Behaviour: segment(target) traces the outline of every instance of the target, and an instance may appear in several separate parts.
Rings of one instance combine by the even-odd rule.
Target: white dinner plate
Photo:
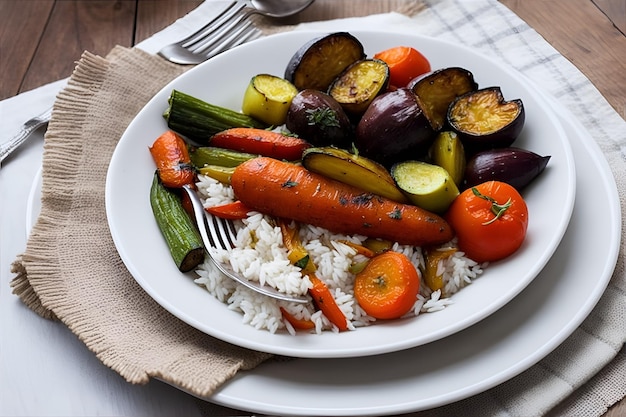
[[[529,368],[557,348],[587,317],[599,300],[610,280],[616,264],[620,246],[621,214],[618,192],[610,169],[602,153],[585,128],[567,111],[554,102],[554,109],[560,117],[572,146],[577,165],[577,193],[586,197],[577,199],[569,226],[559,247],[549,262],[528,287],[499,311],[471,327],[441,340],[399,352],[362,358],[320,359],[296,359],[286,362],[267,362],[251,371],[241,372],[208,399],[218,404],[259,413],[280,415],[321,416],[378,416],[430,409],[464,399],[483,392],[516,376]],[[602,207],[602,215],[598,216],[598,207]]]
[[[167,310],[195,328],[228,342],[255,350],[296,357],[323,358],[353,357],[388,353],[417,346],[437,340],[469,327],[495,312],[519,294],[539,273],[557,248],[569,222],[574,204],[575,188],[574,159],[563,128],[545,100],[514,71],[463,47],[425,37],[355,30],[354,35],[365,45],[367,55],[397,45],[411,45],[423,52],[435,69],[452,66],[461,66],[471,71],[480,87],[500,86],[506,99],[522,98],[526,112],[526,125],[515,145],[551,157],[548,167],[536,181],[523,192],[529,208],[529,226],[526,241],[518,252],[504,261],[492,264],[479,279],[453,296],[454,304],[441,311],[407,319],[384,322],[354,331],[318,335],[301,332],[294,337],[285,332],[273,333],[257,330],[242,322],[242,316],[215,299],[203,288],[193,283],[193,274],[182,274],[175,267],[154,220],[149,201],[149,190],[155,166],[147,147],[168,128],[162,116],[171,89],[177,89],[215,104],[238,110],[246,87],[252,77],[260,72],[282,76],[289,59],[300,46],[321,33],[313,32],[290,32],[257,40],[218,56],[185,73],[160,91],[139,113],[127,128],[113,154],[107,177],[105,194],[107,217],[114,242],[127,268],[145,291]]]

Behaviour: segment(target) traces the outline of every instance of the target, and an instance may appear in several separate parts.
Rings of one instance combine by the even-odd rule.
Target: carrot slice
[[[378,319],[393,319],[401,317],[409,311],[416,302],[420,284],[420,280],[417,270],[406,255],[398,252],[388,251],[374,257],[355,278],[354,293],[356,299],[366,313]]]
[[[283,316],[295,329],[302,330],[311,330],[315,328],[315,323],[311,320],[303,319],[299,319],[292,315],[287,310],[280,306],[280,310]]]
[[[167,131],[157,138],[149,150],[157,166],[158,174],[160,179],[164,186],[171,188],[180,188],[184,185],[194,183],[196,175],[195,169],[191,163],[190,157],[186,143],[179,135],[172,131]]]
[[[223,148],[280,159],[292,161],[301,159],[303,151],[311,146],[307,141],[297,137],[284,135],[275,131],[253,128],[232,128],[218,133],[213,136],[210,141],[211,146]]]
[[[302,270],[302,274],[307,274],[313,286],[308,290],[315,304],[322,312],[330,322],[334,324],[340,331],[344,331],[348,329],[348,324],[347,319],[337,304],[335,299],[331,292],[324,282],[315,275],[316,267],[309,257],[308,253],[300,241],[297,227],[291,228],[284,219],[280,219],[279,223],[283,237],[283,241],[285,246],[289,252],[288,257],[293,264],[299,266]]]
[[[216,206],[204,208],[207,212],[213,215],[224,219],[235,220],[243,219],[248,217],[248,213],[253,210],[248,207],[240,201],[236,201],[234,202]]]
[[[431,67],[427,58],[414,48],[406,46],[397,46],[375,54],[374,57],[388,63],[390,74],[390,84],[398,88],[406,86],[413,79],[423,74],[431,71]]]
[[[308,290],[316,305],[329,320],[332,323],[337,326],[340,331],[344,331],[348,329],[348,325],[346,317],[337,304],[331,292],[327,286],[323,281],[313,274],[309,274],[309,278],[314,286]]]

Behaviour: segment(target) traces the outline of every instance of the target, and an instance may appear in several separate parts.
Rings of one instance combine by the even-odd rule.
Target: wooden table
[[[103,56],[115,45],[132,46],[162,29],[200,4],[202,0],[0,0],[0,99],[4,99],[70,75],[77,60],[85,49]],[[586,75],[621,116],[626,119],[626,2],[622,0],[499,0],[530,25]],[[409,0],[319,0],[299,16],[279,22],[286,24],[392,11],[406,4]],[[606,413],[606,417],[626,415],[626,400],[622,400]]]

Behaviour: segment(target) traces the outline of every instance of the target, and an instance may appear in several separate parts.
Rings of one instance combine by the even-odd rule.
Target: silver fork
[[[252,290],[270,297],[285,301],[300,303],[307,303],[310,301],[303,296],[301,297],[291,296],[281,292],[272,287],[249,280],[237,273],[228,265],[215,260],[211,255],[209,249],[211,247],[224,250],[230,250],[235,247],[236,235],[236,231],[233,222],[211,215],[204,208],[202,202],[197,194],[188,184],[183,187],[190,198],[193,208],[194,214],[205,248],[208,257],[219,270],[225,275]]]
[[[0,163],[10,154],[28,139],[32,133],[40,127],[47,124],[51,118],[52,110],[52,106],[41,114],[32,118],[24,123],[18,133],[7,142],[1,145],[0,150]]]
[[[242,1],[233,1],[225,10],[204,26],[189,36],[182,40],[164,47],[158,52],[159,55],[172,62],[179,64],[198,64],[227,50],[259,37],[262,32],[247,19],[254,13],[250,11],[246,13],[241,13],[247,4]]]

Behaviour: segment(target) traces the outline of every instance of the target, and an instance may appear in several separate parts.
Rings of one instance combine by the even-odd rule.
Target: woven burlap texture
[[[127,126],[148,100],[168,82],[184,72],[186,68],[174,65],[138,49],[116,47],[104,58],[85,52],[78,63],[66,87],[57,98],[45,140],[42,177],[42,202],[41,213],[28,241],[26,251],[13,265],[13,291],[31,308],[43,317],[60,319],[105,364],[133,383],[147,383],[152,376],[200,396],[208,395],[240,370],[252,368],[271,356],[231,345],[211,337],[187,325],[167,312],[145,293],[126,269],[115,247],[106,221],[104,188],[108,165],[117,143]]]

